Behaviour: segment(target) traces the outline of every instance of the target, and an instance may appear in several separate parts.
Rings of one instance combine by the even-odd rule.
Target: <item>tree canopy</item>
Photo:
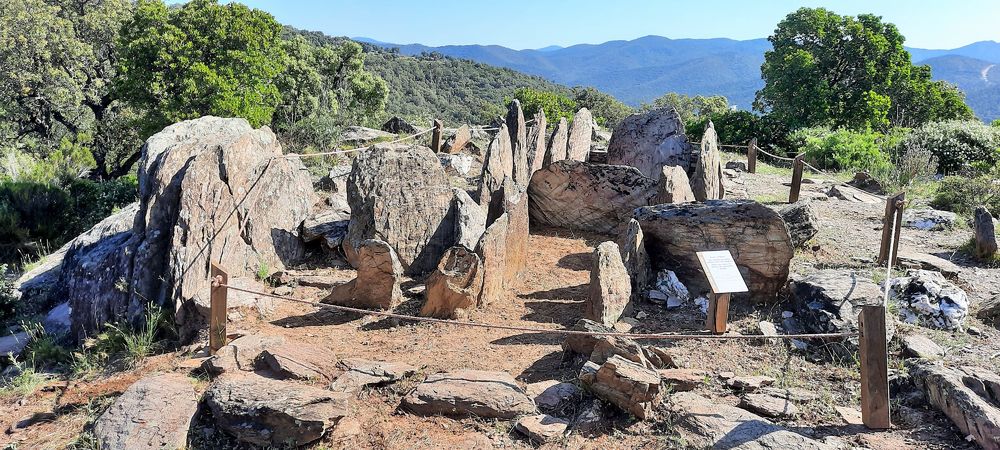
[[[714,114],[720,114],[730,110],[728,99],[723,96],[705,96],[697,95],[692,97],[687,95],[671,92],[658,97],[649,104],[642,105],[642,110],[648,110],[657,108],[670,107],[674,108],[678,113],[683,123],[690,124],[704,119]]]

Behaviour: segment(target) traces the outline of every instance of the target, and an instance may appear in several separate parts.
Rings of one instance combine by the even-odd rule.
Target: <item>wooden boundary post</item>
[[[709,295],[709,300],[706,323],[706,328],[714,334],[724,334],[728,328],[728,318],[730,298],[731,294],[727,293],[717,294],[713,293]]]
[[[863,306],[859,316],[860,335],[859,340],[859,356],[861,368],[861,402],[862,422],[870,429],[887,429],[891,427],[889,397],[886,322],[886,311],[884,306],[871,306]]]
[[[210,317],[209,344],[210,354],[215,354],[217,350],[226,345],[227,299],[227,292],[228,274],[213,262],[211,265],[211,277],[212,281],[211,288]]]
[[[794,203],[798,201],[800,193],[803,174],[804,164],[803,157],[805,156],[800,154],[795,157],[793,161],[793,171],[789,195],[788,203]]]
[[[897,257],[901,227],[903,208],[905,201],[905,192],[899,192],[889,197],[886,201],[885,213],[883,221],[883,229],[879,253],[876,264],[881,265],[885,264],[891,260],[891,265],[895,267]],[[892,246],[892,255],[888,254]]]
[[[747,172],[752,174],[756,173],[757,151],[757,140],[754,136],[750,141],[748,145],[747,154]]]
[[[431,148],[435,153],[439,153],[441,150],[443,127],[443,122],[438,119],[433,119],[432,124],[433,130],[431,140]]]

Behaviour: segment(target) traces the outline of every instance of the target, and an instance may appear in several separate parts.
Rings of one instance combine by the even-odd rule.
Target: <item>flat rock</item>
[[[992,322],[990,323],[1000,324],[1000,293],[986,300],[980,305],[980,309],[977,313],[977,317],[986,322]]]
[[[718,138],[713,123],[709,120],[701,141],[700,149],[691,180],[691,188],[697,201],[721,199],[725,196],[724,178],[722,174],[721,158],[719,149]]]
[[[673,392],[681,392],[693,390],[704,383],[708,375],[708,372],[700,369],[661,369],[657,371],[663,382],[670,386]]]
[[[388,132],[360,126],[349,126],[340,134],[340,140],[341,144],[362,146],[368,144],[372,141],[394,138],[395,134]]]
[[[842,200],[853,202],[873,204],[884,203],[882,199],[864,191],[847,185],[839,184],[831,187],[827,194],[828,197],[835,198]]]
[[[927,337],[922,335],[913,334],[906,335],[901,338],[903,349],[903,355],[907,357],[926,359],[938,359],[944,356],[945,352],[943,348]]]
[[[456,318],[461,310],[466,310],[477,307],[482,290],[484,275],[483,265],[479,255],[461,246],[455,246],[445,253],[437,269],[427,279],[424,293],[425,301],[419,314],[427,317],[448,318]]]
[[[927,208],[925,209],[906,209],[903,215],[901,226],[905,227],[928,231],[938,231],[953,228],[957,219],[956,213]]]
[[[402,405],[418,415],[474,416],[488,418],[510,419],[535,412],[535,406],[509,373],[471,370],[458,370],[453,372],[431,374],[408,395],[403,400]]]
[[[683,168],[676,166],[666,166],[665,164],[662,168],[658,183],[657,193],[651,202],[653,204],[678,203],[684,203],[697,201],[695,195],[691,187],[690,181]]]
[[[956,278],[962,270],[958,265],[948,260],[929,254],[916,252],[904,249],[899,249],[897,256],[897,260],[901,266],[908,266],[912,268],[922,269],[940,272],[943,275],[948,278]]]
[[[174,373],[147,376],[129,386],[95,422],[93,432],[101,449],[141,449],[186,448],[189,428],[198,410],[200,397],[195,387],[195,381],[183,375]]]
[[[765,376],[736,376],[726,380],[727,386],[738,391],[749,392],[753,392],[764,387],[771,386],[776,380],[773,378]]]
[[[375,361],[356,358],[349,358],[338,363],[337,368],[342,371],[330,385],[331,390],[337,392],[355,393],[368,386],[389,384],[400,380],[416,373],[417,368],[406,364],[381,361]]]
[[[767,387],[759,390],[760,393],[796,402],[806,402],[818,400],[820,396],[817,392],[805,389],[790,387]]]
[[[533,398],[535,404],[540,410],[548,412],[556,412],[561,411],[574,404],[580,397],[582,393],[579,387],[571,383],[559,382],[555,380],[548,380],[540,382],[528,384],[526,387],[526,394]]]
[[[746,394],[741,399],[739,407],[766,417],[777,418],[791,418],[797,416],[799,412],[798,409],[790,400],[765,394]]]
[[[553,163],[533,175],[528,189],[531,220],[539,224],[602,233],[620,232],[624,229],[635,208],[648,205],[656,193],[656,182],[644,176],[634,167],[593,164],[568,160]]]
[[[610,403],[640,419],[652,419],[656,408],[662,400],[660,376],[655,371],[616,355],[610,358],[601,365],[588,361],[581,370],[579,377],[584,386],[596,396]]]
[[[784,221],[791,237],[793,246],[798,248],[803,246],[818,233],[818,220],[816,212],[809,200],[800,200],[781,209],[778,213]]]
[[[211,375],[220,375],[227,372],[242,371],[254,371],[261,355],[266,350],[280,346],[285,343],[285,337],[273,335],[246,335],[233,340],[218,350],[216,354],[205,360],[202,364],[202,368]]]
[[[343,417],[348,415],[349,395],[311,386],[266,378],[255,374],[225,376],[215,381],[205,393],[204,400],[218,426],[241,441],[260,446],[302,446],[318,440]]]
[[[277,376],[284,379],[311,380],[330,380],[335,369],[336,355],[331,351],[325,348],[299,343],[285,343],[267,348],[260,354],[260,363],[270,369]]]
[[[624,119],[615,129],[608,146],[608,164],[634,166],[645,176],[657,181],[661,175],[663,166],[678,166],[687,171],[692,168],[693,162],[691,157],[690,146],[684,133],[684,126],[677,112],[672,108],[659,108],[640,114],[634,114]]]
[[[573,120],[568,132],[567,149],[567,159],[578,161],[587,161],[591,145],[593,130],[593,117],[590,111],[586,108],[581,108],[574,116]]]
[[[536,443],[545,443],[557,441],[563,438],[569,426],[569,422],[565,420],[544,414],[539,415],[525,416],[519,419],[514,427],[520,432],[529,437],[530,440]]]
[[[949,368],[923,362],[911,367],[910,373],[913,377],[914,384],[926,394],[930,404],[945,414],[960,429],[963,436],[967,436],[986,450],[1000,450],[1000,377],[995,370],[975,367]]]
[[[602,323],[606,326],[613,326],[623,314],[631,310],[631,279],[622,261],[620,252],[616,243],[607,241],[600,244],[594,251],[588,300],[585,306],[585,317],[592,320]]]

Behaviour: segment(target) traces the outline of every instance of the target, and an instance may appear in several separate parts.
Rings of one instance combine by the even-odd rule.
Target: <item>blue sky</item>
[[[361,36],[398,44],[419,43],[435,46],[453,44],[497,44],[518,49],[582,43],[594,43],[652,35],[679,38],[725,37],[742,40],[768,36],[782,17],[801,6],[823,6],[842,14],[874,13],[897,25],[907,39],[906,45],[923,48],[952,48],[983,40],[1000,40],[1000,0],[961,0],[957,1],[899,0],[786,1],[782,0],[648,1],[613,0],[511,0],[492,2],[468,0],[408,1],[371,0],[361,1],[329,0],[242,0],[245,4],[271,12],[279,21],[299,28],[322,31],[328,34],[356,37]]]

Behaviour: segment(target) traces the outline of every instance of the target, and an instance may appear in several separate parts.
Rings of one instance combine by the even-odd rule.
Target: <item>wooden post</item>
[[[217,350],[226,345],[227,299],[227,292],[228,274],[216,264],[211,263],[211,271],[212,285],[211,290],[209,344],[210,354],[215,354]]]
[[[730,298],[731,294],[727,293],[718,294],[710,293],[708,312],[706,322],[706,328],[711,332],[715,334],[723,334],[727,331],[728,325],[728,317]]]
[[[757,142],[756,138],[752,138],[748,144],[747,157],[748,161],[747,164],[747,171],[752,174],[756,173],[757,151]]]
[[[803,162],[804,155],[797,155],[793,161],[793,170],[788,203],[794,203],[798,201],[800,193],[804,166],[804,160]]]
[[[436,153],[440,152],[441,150],[443,127],[443,122],[437,119],[433,119],[432,124],[433,130],[431,140],[431,149]]]
[[[859,340],[859,356],[861,368],[861,404],[862,420],[865,426],[871,429],[887,429],[891,427],[888,376],[887,344],[885,306],[863,306],[859,316],[860,335]]]
[[[883,229],[880,248],[876,264],[881,265],[885,264],[891,260],[891,265],[895,267],[897,257],[901,227],[903,208],[905,201],[905,192],[899,192],[888,198],[886,202],[885,213],[883,221]],[[892,253],[890,256],[890,247],[892,247]]]

